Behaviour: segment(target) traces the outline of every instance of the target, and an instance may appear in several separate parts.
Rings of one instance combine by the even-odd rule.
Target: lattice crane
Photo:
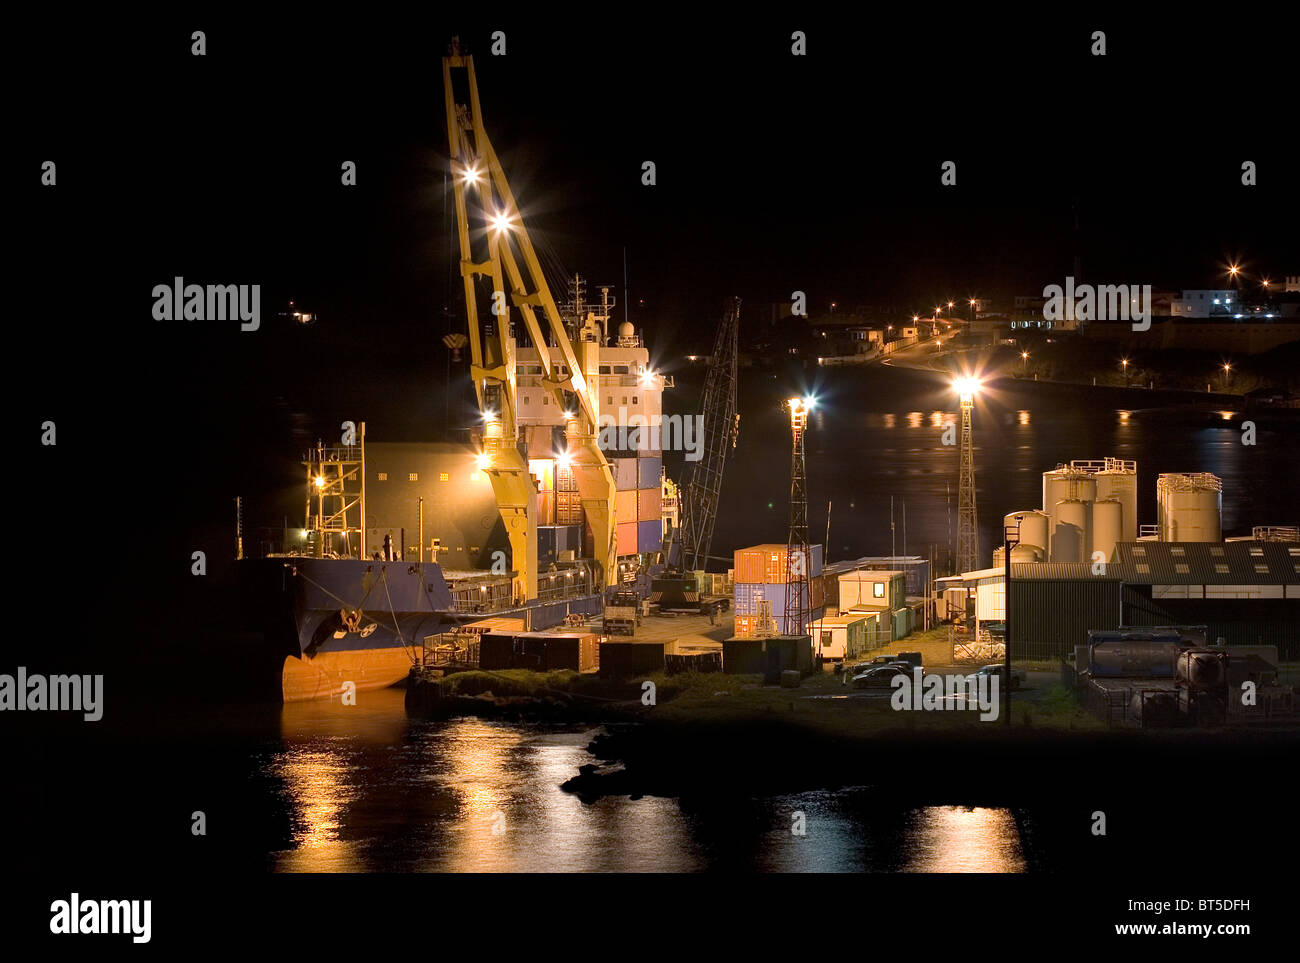
[[[669,560],[670,564],[677,560],[685,571],[706,570],[718,507],[725,459],[736,440],[737,376],[738,333],[741,298],[734,297],[728,300],[716,337],[714,350],[706,377],[701,406],[703,420],[702,457],[694,466],[688,485],[683,494],[678,549]]]

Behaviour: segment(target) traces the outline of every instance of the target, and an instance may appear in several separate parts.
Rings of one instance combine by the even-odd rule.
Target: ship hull
[[[594,615],[601,611],[600,595],[583,596],[500,611],[477,613],[456,613],[450,589],[437,564],[292,557],[272,557],[241,562],[245,613],[251,624],[263,631],[267,644],[282,655],[281,694],[285,702],[311,701],[390,686],[405,679],[424,639],[489,616],[521,619],[532,630],[560,625],[570,614]]]

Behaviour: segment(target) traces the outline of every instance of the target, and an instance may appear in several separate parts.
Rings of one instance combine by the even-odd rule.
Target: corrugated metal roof
[[[1123,566],[1115,564],[1106,564],[1104,574],[1095,574],[1091,563],[1012,563],[1012,578],[1021,580],[1038,579],[1067,580],[1075,579],[1088,581],[1109,580],[1123,580],[1127,578],[1127,572]]]
[[[1242,541],[1213,543],[1141,541],[1117,543],[1116,553],[1126,581],[1137,584],[1300,584],[1300,546],[1293,543],[1262,541]]]

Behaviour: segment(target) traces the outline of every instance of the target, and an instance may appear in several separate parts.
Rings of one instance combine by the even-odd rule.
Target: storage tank
[[[1019,544],[1012,549],[1011,559],[1013,564],[1026,564],[1037,563],[1045,561],[1043,550],[1037,546]],[[1000,546],[993,551],[992,558],[992,568],[1004,568],[1004,548]]]
[[[1057,503],[1062,500],[1073,499],[1090,502],[1097,498],[1097,484],[1093,474],[1066,466],[1043,473],[1043,511],[1050,514]]]
[[[1188,649],[1179,653],[1177,661],[1177,679],[1195,689],[1210,689],[1222,685],[1226,678],[1226,667],[1227,657],[1226,653],[1207,650]]]
[[[1116,499],[1122,504],[1122,536],[1119,541],[1136,541],[1138,532],[1137,511],[1137,485],[1136,462],[1107,458],[1106,463],[1107,467],[1095,475],[1097,500]]]
[[[1016,512],[1005,517],[1005,524],[1014,525],[1016,515],[1022,516],[1020,523],[1020,544],[1036,546],[1045,552],[1049,543],[1050,520],[1047,514],[1037,511]]]
[[[1190,474],[1161,474],[1157,480],[1158,526],[1161,542],[1221,542],[1221,517],[1222,483],[1218,477],[1208,473]]]
[[[1104,561],[1109,562],[1114,552],[1116,543],[1122,540],[1123,530],[1123,509],[1120,500],[1108,498],[1099,500],[1092,505],[1090,562],[1099,551]]]
[[[1049,548],[1052,562],[1082,562],[1087,541],[1088,521],[1088,503],[1078,499],[1064,499],[1057,502],[1052,513],[1052,528]]]

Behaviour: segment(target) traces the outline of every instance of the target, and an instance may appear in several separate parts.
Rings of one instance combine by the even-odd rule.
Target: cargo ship
[[[596,558],[593,536],[566,454],[563,411],[547,401],[534,351],[518,349],[519,437],[537,493],[537,598],[518,598],[508,536],[481,460],[481,439],[468,444],[383,442],[367,439],[365,423],[358,425],[351,444],[319,445],[304,454],[305,488],[304,523],[260,542],[255,553],[240,560],[245,617],[266,636],[266,644],[284,656],[280,688],[285,702],[333,698],[345,692],[387,687],[403,680],[429,640],[451,632],[477,633],[505,620],[525,631],[545,630],[601,614],[607,580]],[[677,488],[666,476],[656,432],[641,437],[611,436],[604,448],[616,482],[617,583],[634,585],[661,557],[663,536],[676,522]],[[651,368],[648,350],[627,321],[606,337],[611,301],[606,290],[600,303],[585,311],[580,295],[564,306],[566,320],[580,318],[601,340],[598,370],[602,402],[637,413],[653,426],[662,418],[662,392],[674,382]]]

